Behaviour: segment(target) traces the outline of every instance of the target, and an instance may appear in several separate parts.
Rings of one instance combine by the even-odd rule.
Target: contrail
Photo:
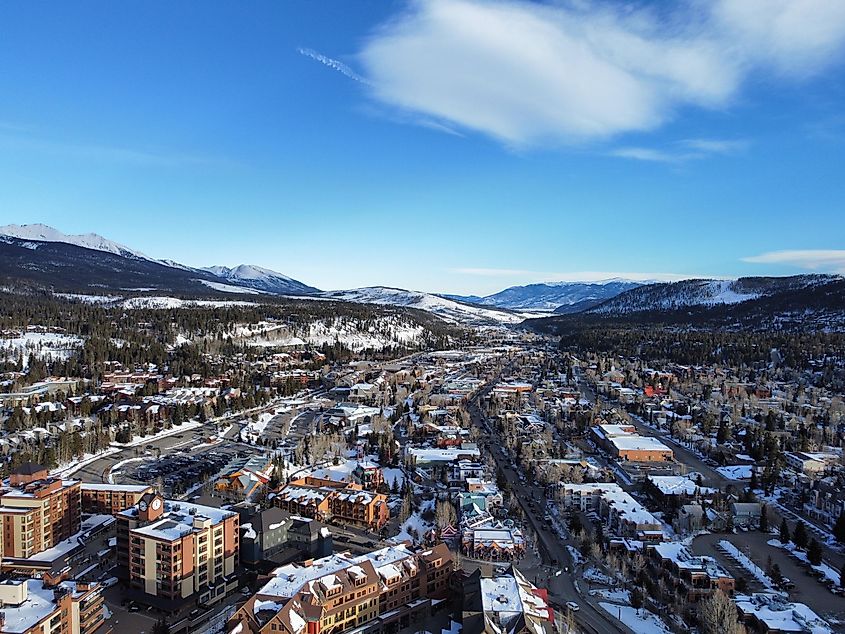
[[[303,55],[315,60],[357,82],[368,85],[369,81],[358,74],[345,64],[339,61],[326,56],[310,48],[299,48],[298,52]]]

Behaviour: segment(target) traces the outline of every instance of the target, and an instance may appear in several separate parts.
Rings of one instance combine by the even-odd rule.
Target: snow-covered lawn
[[[756,564],[743,553],[733,544],[726,540],[720,540],[718,544],[719,548],[723,550],[727,555],[733,559],[755,577],[762,585],[771,590],[775,590],[775,587],[770,577]]]
[[[401,525],[399,533],[390,539],[395,542],[408,541],[417,544],[421,542],[424,535],[435,526],[422,519],[421,514],[434,508],[434,500],[423,502],[419,511],[412,513],[410,517]]]
[[[383,474],[385,483],[392,488],[394,481],[398,487],[401,488],[404,483],[404,474],[400,468],[383,468]]]
[[[772,539],[767,542],[770,545],[786,550],[802,562],[809,563],[808,557],[806,552],[800,550],[791,542],[784,544],[777,539]],[[819,565],[811,565],[812,569],[823,573],[827,579],[837,585],[840,585],[840,572],[823,562]]]
[[[624,606],[606,602],[600,602],[599,605],[612,616],[619,620],[632,630],[638,634],[670,634],[671,630],[655,615],[641,608],[638,615],[637,610],[630,606]]]

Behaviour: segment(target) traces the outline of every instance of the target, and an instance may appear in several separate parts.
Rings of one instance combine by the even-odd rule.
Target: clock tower
[[[154,521],[160,517],[164,511],[164,499],[157,493],[147,493],[138,501],[138,520],[143,523]]]

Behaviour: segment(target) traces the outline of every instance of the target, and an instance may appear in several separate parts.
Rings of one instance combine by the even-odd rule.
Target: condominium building
[[[52,547],[80,531],[81,521],[81,497],[79,481],[65,480],[50,477],[46,468],[33,463],[26,463],[13,470],[10,479],[10,487],[0,490],[0,520],[2,524],[2,553],[5,558],[28,558]]]
[[[238,586],[235,571],[238,561],[239,539],[239,517],[234,512],[182,502],[165,500],[158,494],[148,493],[134,506],[117,514],[119,575],[128,581],[131,597],[169,611],[176,611],[192,601],[209,605],[221,600]]]
[[[154,487],[147,485],[135,485],[81,483],[81,498],[82,512],[92,514],[116,514],[128,508],[136,505],[145,494],[154,493]]]
[[[104,621],[103,601],[100,584],[64,581],[54,583],[48,576],[44,579],[0,579],[0,632],[19,634],[92,634],[100,629]]]
[[[333,520],[353,525],[374,529],[381,529],[389,521],[390,514],[386,496],[363,490],[361,485],[308,476],[289,483],[273,495],[273,505],[294,514],[324,521]]]
[[[340,633],[353,630],[361,634],[388,634],[407,627],[414,622],[422,622],[430,615],[433,601],[445,599],[448,595],[450,578],[453,568],[452,556],[444,544],[425,551],[414,551],[403,545],[385,548],[359,556],[343,553],[298,564],[289,564],[276,569],[267,583],[230,618],[226,631],[232,634],[305,634]]]
[[[670,542],[646,546],[645,552],[652,571],[656,577],[661,577],[680,595],[684,596],[688,602],[695,602],[718,589],[730,596],[734,593],[735,579],[712,557],[694,555],[689,548],[678,542]]]

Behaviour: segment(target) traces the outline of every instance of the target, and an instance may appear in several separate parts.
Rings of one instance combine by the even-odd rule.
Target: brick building
[[[390,518],[390,514],[386,495],[365,491],[359,484],[342,482],[308,476],[291,482],[272,495],[274,505],[293,514],[323,521],[333,521],[377,530],[382,528]]]
[[[154,492],[154,487],[146,485],[134,485],[81,483],[81,507],[83,513],[92,514],[114,514],[136,505],[145,494]]]
[[[447,598],[453,566],[452,557],[447,547],[442,544],[422,552],[413,551],[404,545],[386,548],[355,557],[347,553],[280,567],[274,571],[268,582],[231,617],[225,630],[230,633],[251,634],[321,634],[325,633],[338,634],[352,630],[361,634],[391,634],[418,622],[422,625],[431,612],[433,600]]]

